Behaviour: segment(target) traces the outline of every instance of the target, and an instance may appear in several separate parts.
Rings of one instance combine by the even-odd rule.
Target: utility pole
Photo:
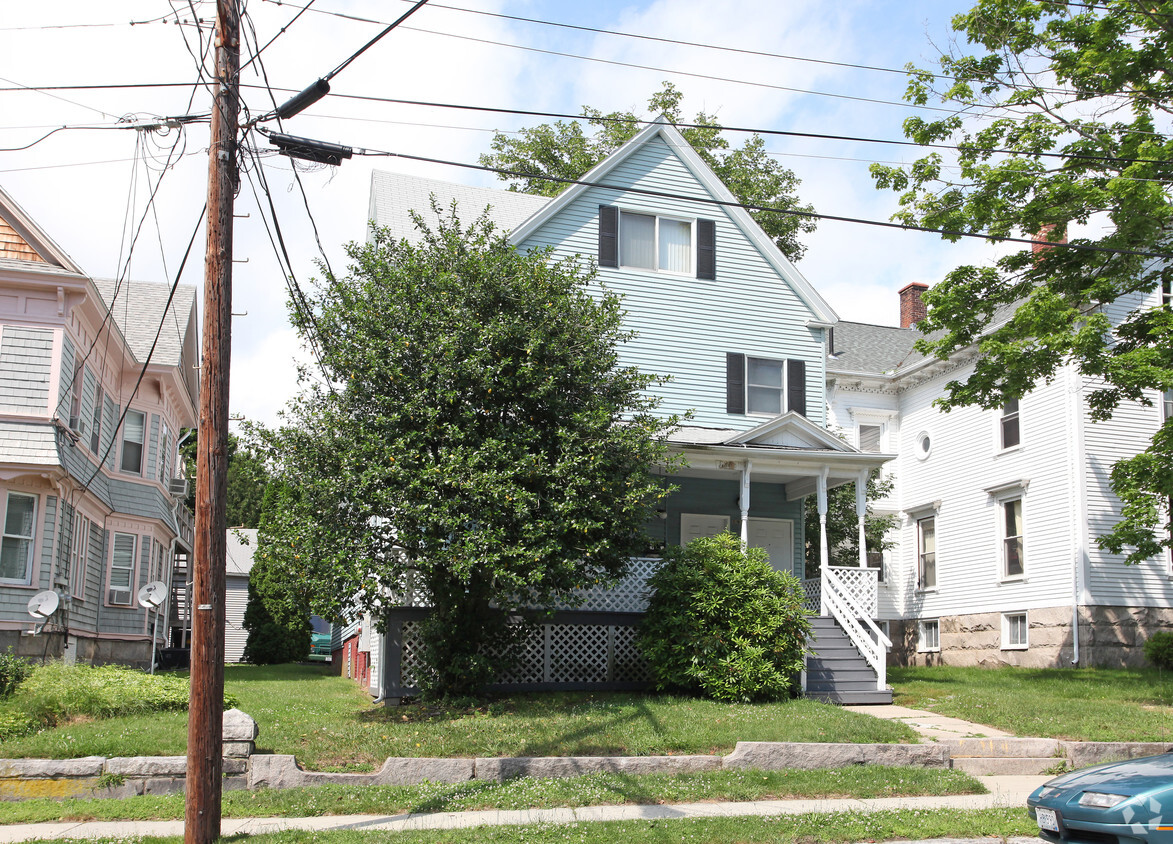
[[[226,542],[226,488],[232,268],[233,202],[238,181],[237,150],[239,95],[239,18],[236,0],[217,0],[215,71],[216,83],[211,119],[207,212],[207,245],[205,269],[204,326],[200,383],[197,458],[192,643],[185,809],[185,844],[210,844],[220,837],[222,773]]]

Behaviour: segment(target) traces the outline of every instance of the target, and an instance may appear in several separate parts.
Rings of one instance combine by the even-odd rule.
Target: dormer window
[[[694,275],[701,279],[715,279],[715,223],[711,220],[694,220],[621,210],[613,206],[599,206],[599,267],[622,267],[685,275]]]

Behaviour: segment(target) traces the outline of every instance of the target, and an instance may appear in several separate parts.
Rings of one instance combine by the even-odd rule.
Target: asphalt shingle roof
[[[828,358],[828,370],[833,371],[855,372],[877,374],[892,372],[902,366],[924,358],[912,348],[914,344],[923,335],[913,327],[909,329],[852,322],[840,321],[834,327],[834,357]]]
[[[432,179],[391,172],[375,171],[372,175],[371,213],[376,226],[388,228],[395,238],[418,242],[420,237],[409,213],[413,210],[421,214],[429,226],[434,226],[438,218],[432,210],[431,196],[434,196],[440,208],[446,213],[454,200],[457,204],[457,215],[463,225],[467,226],[489,207],[489,217],[502,233],[508,233],[550,202],[549,198],[509,191],[468,186]]]
[[[158,330],[159,340],[151,360],[154,365],[175,366],[180,364],[185,337],[196,295],[196,288],[184,284],[178,287],[169,309],[166,307],[171,285],[166,283],[130,281],[117,282],[109,279],[95,279],[94,282],[137,361],[145,363]]]

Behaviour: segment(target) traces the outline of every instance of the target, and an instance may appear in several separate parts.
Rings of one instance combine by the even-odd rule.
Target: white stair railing
[[[874,622],[877,575],[874,570],[862,569],[841,569],[852,574],[846,578],[839,569],[825,566],[822,571],[820,596],[824,614],[833,616],[877,675],[877,690],[886,690],[886,653],[892,644],[890,640]],[[871,577],[871,590],[860,590],[860,574]]]

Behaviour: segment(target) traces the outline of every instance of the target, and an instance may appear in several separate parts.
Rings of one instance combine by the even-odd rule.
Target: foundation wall
[[[1018,666],[1036,668],[1071,666],[1075,653],[1070,605],[1027,610],[1028,645],[1025,649],[1004,647],[1003,613],[979,613],[939,617],[939,651],[920,651],[920,621],[916,619],[893,620],[888,623],[893,646],[888,663],[896,665]],[[1173,632],[1173,609],[1144,607],[1092,607],[1079,608],[1079,665],[1091,667],[1142,667],[1146,665],[1143,652],[1144,642],[1155,632]]]

